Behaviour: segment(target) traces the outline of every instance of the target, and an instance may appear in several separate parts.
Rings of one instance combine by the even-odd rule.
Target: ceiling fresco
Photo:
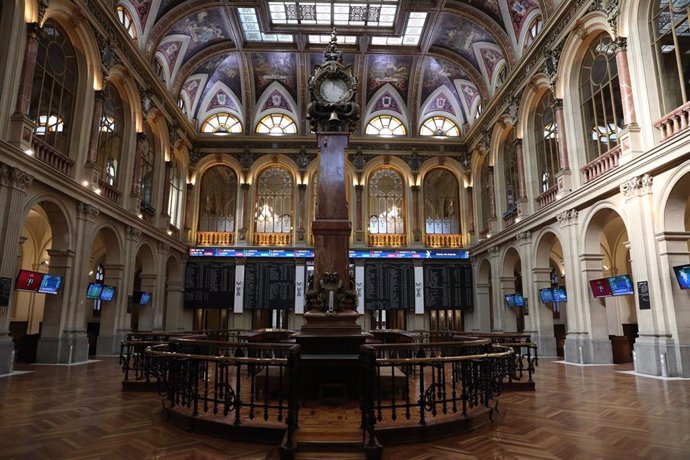
[[[299,115],[306,105],[300,99],[308,79],[299,72],[309,71],[322,62],[325,45],[314,40],[328,32],[308,24],[292,25],[273,21],[266,0],[245,0],[238,2],[210,0],[118,0],[131,14],[138,33],[138,47],[151,63],[157,58],[166,70],[161,77],[168,89],[179,91],[171,97],[184,100],[188,117],[192,119],[224,106],[243,114],[246,106],[254,112],[276,109],[292,111]],[[470,112],[477,103],[495,93],[498,71],[505,66],[509,68],[522,51],[517,49],[520,36],[540,12],[538,0],[459,0],[452,2],[420,2],[400,0],[393,25],[338,26],[338,34],[350,37],[347,45],[341,45],[345,65],[350,63],[359,79],[364,106],[403,112],[414,102],[426,105],[418,109],[446,112],[471,123],[474,118]],[[240,21],[239,7],[256,15],[263,39],[259,41],[249,39]],[[417,20],[418,38],[408,43],[394,31],[404,31],[412,19]],[[313,0],[317,3],[336,4],[345,0]],[[285,41],[270,41],[279,36],[288,37]],[[253,94],[253,101],[245,101],[245,94]],[[277,81],[286,92],[274,86]]]

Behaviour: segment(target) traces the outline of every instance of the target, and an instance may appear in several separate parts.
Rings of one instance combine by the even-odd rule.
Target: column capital
[[[578,211],[575,209],[570,209],[557,214],[556,218],[559,223],[561,228],[572,225],[576,224],[578,219]]]
[[[620,37],[620,36],[615,39],[615,48],[616,52],[626,52],[627,50],[627,38],[625,37]]]
[[[96,217],[100,214],[100,210],[94,206],[81,202],[77,203],[78,218],[85,219],[90,221],[94,221]]]
[[[34,177],[17,168],[4,164],[0,164],[0,173],[2,185],[23,192],[33,183]]]
[[[651,193],[653,182],[653,177],[646,173],[644,175],[636,176],[629,179],[620,184],[619,189],[626,199],[628,199],[641,194],[646,194]]]
[[[532,236],[530,231],[526,231],[519,233],[516,235],[516,239],[519,245],[529,244],[531,242]]]
[[[563,99],[561,98],[554,98],[554,101],[553,106],[554,110],[562,110],[563,108]]]
[[[499,256],[500,252],[500,247],[498,246],[493,246],[488,248],[489,257],[491,258],[495,258]]]

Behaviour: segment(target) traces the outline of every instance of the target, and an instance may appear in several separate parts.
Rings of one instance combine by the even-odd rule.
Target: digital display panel
[[[516,307],[524,307],[525,304],[523,296],[521,293],[517,293],[513,295],[514,297],[514,302]]]
[[[100,296],[100,300],[105,301],[112,301],[114,297],[116,290],[115,286],[103,285],[102,291]]]
[[[234,257],[257,258],[314,258],[314,251],[311,249],[242,249],[220,248],[189,248],[189,257]],[[469,252],[466,250],[452,250],[349,250],[349,257],[353,259],[461,259],[465,260],[469,259]]]
[[[509,294],[504,296],[505,300],[505,303],[507,307],[514,307],[516,306],[515,301],[514,294]]]
[[[540,300],[544,303],[550,303],[554,302],[553,293],[552,289],[550,288],[544,288],[539,290],[540,296]]]
[[[42,273],[25,270],[20,270],[15,285],[15,290],[30,291],[37,292],[40,287],[43,275]]]
[[[103,289],[104,285],[97,283],[89,283],[87,290],[86,297],[89,299],[100,299]]]
[[[589,281],[592,293],[595,298],[613,296],[611,289],[608,279],[604,278],[602,279],[595,279]]]
[[[681,289],[690,289],[690,265],[682,265],[673,267],[678,282]]]
[[[631,279],[629,275],[622,275],[608,278],[608,281],[611,288],[611,292],[614,296],[635,294],[634,293],[633,287]]]
[[[61,287],[63,279],[61,276],[49,274],[44,274],[38,291],[40,293],[52,295],[56,295]]]
[[[150,303],[151,299],[151,293],[147,292],[142,292],[141,295],[140,299],[139,304],[143,305],[147,305]]]
[[[553,296],[553,300],[556,302],[566,302],[567,300],[567,296],[566,291],[564,287],[554,287],[552,290]]]

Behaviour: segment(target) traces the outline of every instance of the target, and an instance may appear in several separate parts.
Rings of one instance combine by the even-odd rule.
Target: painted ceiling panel
[[[370,99],[377,90],[386,84],[390,84],[398,90],[403,98],[406,102],[409,88],[410,71],[413,63],[413,56],[405,55],[369,55],[368,60],[367,93],[367,99]]]
[[[288,52],[271,52],[267,53],[252,53],[251,60],[253,69],[255,88],[255,96],[257,100],[263,92],[272,82],[277,81],[288,90],[293,98],[297,101],[297,78],[296,74],[297,62],[297,54]]]
[[[496,44],[490,33],[477,24],[462,16],[450,13],[443,13],[441,16],[440,24],[436,31],[433,42],[437,45],[450,50],[460,55],[473,65],[479,72],[480,68],[473,47],[474,44],[482,42]]]
[[[187,91],[192,101],[196,98],[200,101],[206,100],[208,91],[218,82],[221,82],[234,93],[238,100],[242,101],[242,90],[239,63],[239,56],[237,52],[230,52],[217,55],[210,58],[205,61],[190,73],[191,77],[190,76],[182,87],[182,91]],[[208,75],[203,88],[199,88],[200,84],[196,83],[199,79],[199,75]],[[199,111],[197,107],[193,107],[195,116]],[[201,91],[200,95],[196,95],[196,91]],[[204,107],[200,110],[205,111],[208,107]]]

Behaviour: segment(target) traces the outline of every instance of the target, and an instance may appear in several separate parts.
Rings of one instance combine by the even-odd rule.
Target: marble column
[[[27,38],[23,61],[21,74],[15,107],[15,112],[11,118],[11,123],[10,142],[21,149],[24,150],[31,148],[33,132],[36,123],[28,117],[33,89],[34,75],[37,57],[39,42],[39,34],[41,30],[39,23],[29,23],[27,26]]]
[[[307,185],[302,183],[303,184],[298,184],[298,213],[297,238],[297,242],[301,244],[305,244],[305,238],[306,230],[305,226],[306,222],[306,195]]]
[[[412,195],[412,202],[413,206],[412,213],[413,217],[412,222],[412,231],[415,244],[421,242],[421,231],[419,226],[420,220],[420,186],[415,185],[411,187]]]
[[[25,217],[23,208],[27,189],[31,186],[34,177],[18,169],[0,163],[0,252],[3,256],[0,260],[0,276],[12,280],[16,277],[20,247],[21,233]],[[10,295],[8,306],[0,306],[0,375],[8,373],[13,366],[14,344],[9,333],[9,328],[11,313],[14,307],[13,302],[15,296]]]
[[[364,209],[363,206],[363,192],[364,186],[360,184],[355,186],[356,199],[355,202],[356,203],[355,216],[356,221],[355,226],[355,236],[356,234],[355,243],[363,243],[364,239],[363,216]]]
[[[162,219],[161,226],[163,228],[167,228],[170,221],[169,200],[170,202],[171,185],[173,170],[174,165],[172,161],[165,161],[164,182],[163,186],[162,209],[161,215]]]
[[[558,143],[559,155],[559,165],[561,170],[570,169],[568,154],[566,133],[563,109],[563,99],[556,99],[554,105],[554,110]]]
[[[619,36],[616,40],[616,61],[620,90],[621,100],[625,125],[636,124],[636,116],[633,95],[633,90],[631,84],[630,73],[627,54],[627,38]]]
[[[103,111],[104,99],[104,91],[95,91],[94,107],[90,135],[89,145],[87,153],[87,165],[93,166],[97,161],[99,136],[100,138],[101,120]]]
[[[502,326],[501,331],[511,333],[517,332],[517,315],[512,308],[505,306],[504,297],[507,294],[515,293],[515,276],[501,276],[499,279],[499,294],[500,302],[498,305],[498,310],[502,313],[498,316],[502,319]]]
[[[518,181],[518,185],[519,199],[523,199],[526,198],[525,173],[523,153],[522,140],[520,139],[516,139],[515,144],[516,159],[517,167]]]
[[[250,184],[244,182],[241,186],[241,206],[239,214],[240,218],[239,233],[239,241],[246,245],[248,242],[249,225],[251,225],[251,211],[249,208],[249,196]]]
[[[532,268],[532,275],[533,285],[530,291],[530,310],[531,322],[534,326],[535,341],[538,343],[539,356],[556,356],[556,342],[554,333],[552,304],[543,304],[539,297],[539,290],[545,288],[551,288],[551,270],[548,266],[544,268]]]
[[[124,265],[120,264],[106,264],[103,265],[105,275],[104,284],[114,286],[116,290],[114,299],[109,302],[102,302],[99,335],[97,341],[97,355],[114,355],[119,353],[120,343],[125,335],[119,330],[117,318],[126,314],[128,292],[124,280]]]

